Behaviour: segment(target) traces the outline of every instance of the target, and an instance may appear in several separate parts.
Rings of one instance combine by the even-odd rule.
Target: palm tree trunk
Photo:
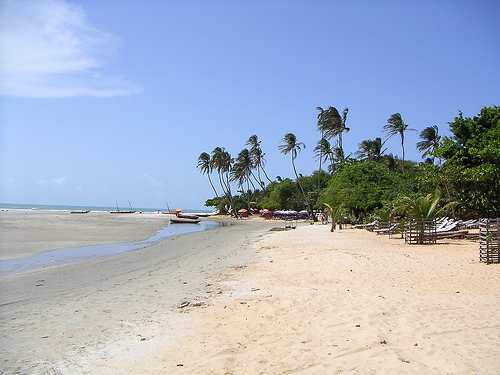
[[[269,182],[270,183],[272,183],[272,179],[271,181],[267,174],[264,168],[262,166],[262,170],[265,176]]]
[[[342,130],[338,135],[339,142],[340,158],[341,158],[340,163],[343,164],[344,162],[344,153],[343,149],[342,134]]]
[[[227,195],[232,212],[232,216],[234,215],[235,218],[238,219],[238,216],[235,207],[231,191],[229,176],[229,172],[225,172],[226,174],[226,179]]]
[[[232,203],[232,197],[229,190],[228,189],[229,187],[225,184],[224,180],[220,171],[218,171],[219,182],[224,195],[225,195],[229,202],[230,209],[233,209],[234,212],[234,208],[232,208],[233,204]]]
[[[320,148],[319,166],[318,175],[318,192],[320,189],[320,181],[321,177],[322,161],[322,157],[323,157],[322,153],[322,149]],[[322,130],[321,135],[321,139],[323,139],[324,135]],[[321,142],[320,145],[321,147]]]
[[[293,155],[292,156],[292,164],[294,172],[296,176],[296,179],[298,183],[300,189],[302,193],[308,208],[310,216],[312,217],[314,222],[318,221],[317,220],[316,216],[315,216],[307,198],[307,197],[300,182],[300,180],[295,167]]]
[[[217,198],[219,197],[215,188],[211,180],[210,176],[211,175],[207,173],[207,174],[209,181],[210,184],[213,189],[215,194]]]
[[[257,165],[257,173],[258,181],[256,180],[261,188],[264,190],[265,190],[265,185],[261,178],[261,173],[260,175],[261,169],[259,165]]]
[[[404,133],[401,133],[401,137],[402,153],[402,171],[404,174],[404,164],[405,158],[404,141]]]
[[[250,170],[251,177],[255,178],[254,179],[257,183],[262,188],[261,182],[260,184],[259,181],[252,171]],[[251,179],[251,178],[248,178],[248,181],[249,179],[251,185],[252,185],[254,191],[256,191],[256,188],[252,180]]]

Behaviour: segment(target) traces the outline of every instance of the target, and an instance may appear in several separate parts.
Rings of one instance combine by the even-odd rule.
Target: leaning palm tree
[[[220,147],[216,147],[212,153],[211,164],[212,169],[217,171],[219,177],[219,181],[222,189],[228,200],[230,207],[232,215],[237,216],[233,199],[231,191],[230,179],[230,175],[231,171],[234,161],[229,153],[225,149]]]
[[[344,158],[343,141],[342,136],[343,132],[348,132],[350,129],[346,127],[346,123],[348,108],[344,109],[342,116],[341,116],[336,108],[330,106],[327,110],[323,110],[320,106],[316,108],[321,112],[318,115],[318,120],[317,124],[318,128],[321,132],[323,137],[327,139],[331,139],[335,136],[338,136],[338,146],[341,152],[340,157],[340,163],[344,163]]]
[[[245,144],[250,146],[250,156],[254,165],[257,170],[257,174],[260,186],[265,190],[265,183],[261,180],[260,175],[261,170],[267,179],[270,183],[272,182],[269,178],[264,168],[266,163],[264,158],[265,154],[260,147],[261,141],[259,141],[257,135],[251,135]]]
[[[282,140],[282,144],[278,146],[279,150],[284,154],[291,154],[291,161],[292,165],[298,184],[308,208],[310,216],[312,216],[313,220],[317,222],[317,218],[314,215],[306,195],[300,181],[295,165],[295,160],[298,154],[302,148],[305,148],[305,144],[301,142],[297,142],[297,139],[295,135],[291,133],[287,133]]]
[[[325,162],[329,161],[331,166],[335,162],[334,157],[334,153],[332,149],[329,141],[323,138],[317,143],[317,145],[314,150],[315,155],[315,159],[320,161],[320,166],[318,175],[321,175],[321,162]],[[320,189],[320,177],[318,176],[318,189]]]
[[[438,132],[438,127],[435,125],[425,128],[419,135],[422,140],[416,144],[417,149],[421,152],[423,152],[422,159],[429,155],[432,155],[436,148],[440,145],[441,137]],[[431,159],[433,165],[435,158],[433,155]]]
[[[408,130],[417,131],[414,129],[408,129],[409,125],[404,123],[401,114],[395,113],[387,120],[388,124],[384,125],[384,130],[387,134],[387,139],[397,134],[399,134],[401,138],[402,154],[402,172],[404,173],[405,150],[404,149],[404,132]]]
[[[253,161],[248,150],[249,149],[243,149],[238,155],[235,162],[233,169],[237,169],[233,176],[242,176],[244,181],[246,181],[248,185],[252,184],[253,190],[256,190],[251,178],[253,177],[255,181],[259,182],[253,173],[254,166]],[[235,179],[238,180],[239,178]]]
[[[211,175],[212,170],[210,156],[207,152],[202,152],[198,158],[197,168],[199,169],[202,174],[207,174],[209,182],[211,186],[214,191],[216,197],[218,198],[218,195],[216,190],[211,180],[210,173]]]

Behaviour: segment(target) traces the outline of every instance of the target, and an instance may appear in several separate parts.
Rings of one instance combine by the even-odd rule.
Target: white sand
[[[59,374],[277,374],[291,373],[312,374],[346,373],[351,374],[500,374],[500,269],[498,265],[486,265],[478,262],[478,244],[465,240],[444,240],[433,246],[406,245],[400,239],[390,239],[360,230],[346,230],[330,233],[327,226],[301,224],[297,230],[269,234],[268,229],[277,223],[250,220],[236,222],[235,226],[171,238],[151,248],[61,267],[5,277],[1,281],[1,320],[0,373]],[[190,301],[189,307],[176,308],[182,301]]]

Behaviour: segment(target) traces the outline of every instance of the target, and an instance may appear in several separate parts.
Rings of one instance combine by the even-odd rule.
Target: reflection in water
[[[197,224],[174,224],[170,223],[151,237],[145,240],[131,243],[126,243],[88,246],[78,248],[62,249],[46,252],[31,258],[15,259],[14,260],[0,261],[0,276],[10,275],[18,272],[31,270],[70,263],[93,258],[111,255],[140,249],[150,247],[171,236],[203,231],[225,226],[228,224],[210,221],[202,221]]]

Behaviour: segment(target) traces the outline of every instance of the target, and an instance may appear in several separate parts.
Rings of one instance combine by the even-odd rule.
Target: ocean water
[[[104,207],[92,206],[78,206],[56,205],[25,204],[0,203],[0,210],[32,210],[62,212],[66,212],[80,210],[90,210],[96,212],[103,212],[116,211],[117,207],[115,206]],[[156,212],[159,210],[166,213],[168,211],[166,207],[150,208],[137,208],[132,206],[132,209],[138,212]],[[210,208],[205,207],[201,209],[181,208],[185,213],[210,213],[214,211]],[[117,206],[121,210],[129,210],[131,206]],[[178,207],[172,207],[169,209],[173,210]]]

